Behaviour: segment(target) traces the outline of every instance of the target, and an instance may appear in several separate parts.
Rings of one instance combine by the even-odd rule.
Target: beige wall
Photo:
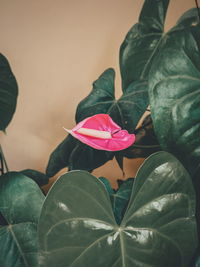
[[[44,171],[50,154],[55,147],[65,136],[62,126],[69,128],[74,126],[74,116],[77,103],[91,91],[91,84],[107,67],[114,67],[117,72],[117,96],[120,96],[120,83],[118,61],[118,53],[120,45],[128,30],[137,20],[143,1],[139,0],[32,0],[0,0],[0,26],[1,38],[0,47],[1,51],[9,60],[18,82],[19,88],[19,96],[17,110],[13,120],[7,129],[7,136],[1,137],[1,141],[9,166],[11,170],[20,170],[26,168],[31,168]],[[195,0],[171,0],[167,18],[167,28],[171,27],[184,11],[194,6]],[[121,178],[121,173],[115,163],[110,163],[95,171],[95,175],[102,175],[112,179]],[[127,172],[126,176],[133,176],[135,172],[132,161],[126,161]]]

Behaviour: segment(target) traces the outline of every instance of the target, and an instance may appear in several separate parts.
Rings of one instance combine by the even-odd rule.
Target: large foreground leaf
[[[17,97],[18,93],[18,88],[16,80],[12,72],[9,64],[6,58],[1,54],[0,55],[0,131],[5,130],[12,118],[16,108]]]
[[[34,267],[38,266],[37,253],[37,224],[44,197],[41,191],[34,181],[17,172],[10,172],[0,177],[0,211],[8,225],[0,226],[0,266],[5,267]]]
[[[193,176],[200,164],[200,25],[198,22],[197,11],[189,10],[179,21],[176,27],[169,32],[165,38],[159,54],[155,60],[149,77],[150,83],[150,102],[155,131],[162,148],[171,152],[177,156],[181,160]]]
[[[158,152],[145,161],[137,175],[133,188],[129,204],[121,224],[117,224],[114,217],[109,196],[102,182],[87,172],[81,171],[72,171],[62,176],[54,185],[50,191],[43,206],[39,224],[39,237],[40,253],[39,266],[44,267],[48,266],[55,267],[78,267],[82,266],[109,267],[131,267],[135,266],[168,267],[187,266],[197,246],[197,238],[195,216],[195,195],[189,175],[179,162],[172,155],[165,152]]]

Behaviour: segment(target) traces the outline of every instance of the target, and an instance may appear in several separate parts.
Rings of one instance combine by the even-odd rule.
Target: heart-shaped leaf
[[[4,174],[0,178],[0,211],[8,225],[0,226],[0,266],[13,267],[34,267],[38,266],[37,251],[37,226],[42,204],[44,200],[44,196],[35,182],[20,173],[14,172]]]
[[[162,148],[176,155],[184,164],[193,177],[197,168],[199,168],[200,156],[200,69],[200,25],[198,22],[197,10],[195,14],[193,9],[185,14],[179,21],[177,25],[165,36],[160,52],[157,56],[152,67],[149,78],[150,84],[150,102],[155,131]]]
[[[2,130],[4,131],[10,122],[12,118],[16,108],[17,98],[18,92],[18,88],[16,80],[13,74],[7,59],[1,54],[0,55],[0,131]]]
[[[156,55],[158,51],[160,43],[162,39],[164,30],[164,24],[167,10],[169,2],[169,0],[161,0],[157,1],[153,0],[145,0],[141,13],[139,17],[139,22],[131,28],[121,46],[120,51],[120,67],[122,79],[122,83],[123,91],[126,91],[129,86],[132,82],[147,79],[148,75],[153,59]]]
[[[57,180],[48,194],[42,209],[39,225],[39,239],[40,251],[39,266],[64,267],[94,266],[99,267],[105,266],[126,267],[138,266],[167,267],[187,266],[197,246],[197,234],[195,218],[195,194],[191,180],[187,172],[176,158],[167,152],[158,152],[147,159],[138,173],[133,187],[130,201],[121,224],[116,224],[109,196],[104,185],[95,177],[84,171],[73,171],[64,175]]]
[[[115,73],[113,69],[107,69],[93,84],[93,88],[89,95],[79,103],[76,113],[76,121],[77,123],[83,120],[96,114],[103,113],[109,114],[114,121],[116,123],[123,129],[127,129],[129,133],[133,133],[138,122],[141,117],[145,111],[148,104],[148,86],[146,81],[136,81],[132,83],[118,100],[115,99],[114,90],[114,83]]]

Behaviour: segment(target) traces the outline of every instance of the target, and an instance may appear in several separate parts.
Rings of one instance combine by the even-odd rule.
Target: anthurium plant
[[[145,0],[140,14],[138,23],[131,28],[120,48],[120,66],[122,82],[122,96],[116,101],[114,93],[114,83],[115,73],[112,68],[106,69],[93,84],[92,91],[78,104],[75,116],[75,124],[73,129],[67,129],[66,137],[55,149],[50,156],[45,174],[28,168],[19,172],[9,171],[1,147],[0,154],[1,173],[0,181],[0,267],[91,267],[137,267],[141,266],[162,267],[200,267],[199,239],[200,211],[200,53],[200,26],[198,8],[188,10],[171,30],[165,33],[164,26],[169,0]],[[18,91],[17,83],[7,59],[0,54],[0,130],[5,131],[15,111]],[[135,178],[130,178],[125,181],[119,180],[119,189],[113,189],[105,177],[95,177],[89,172],[115,158],[123,171],[123,157],[133,158],[142,157],[146,158],[140,167]],[[68,172],[57,179],[46,196],[41,186],[48,183],[50,178],[67,166]],[[147,109],[149,114],[138,128],[138,123]]]

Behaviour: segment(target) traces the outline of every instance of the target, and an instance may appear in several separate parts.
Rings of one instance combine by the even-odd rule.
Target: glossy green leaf
[[[131,191],[132,193],[132,188],[134,180],[133,178],[128,178],[130,179],[125,180],[119,187],[117,191],[112,194],[110,194],[111,201],[115,218],[117,223],[120,224],[121,222],[127,207],[128,203],[130,199]]]
[[[131,28],[121,46],[120,51],[120,66],[122,79],[122,83],[123,91],[126,91],[129,86],[132,82],[147,79],[148,75],[153,59],[157,54],[164,30],[164,24],[167,10],[169,2],[169,0],[161,0],[157,1],[153,0],[145,0],[139,19],[139,22]]]
[[[26,169],[19,172],[26,176],[32,179],[40,186],[42,186],[48,184],[49,180],[49,177],[44,174],[43,173],[36,170],[30,169]]]
[[[196,261],[195,267],[200,267],[200,257],[198,257]]]
[[[93,149],[93,148],[86,145],[78,141],[70,156],[69,161],[69,170],[86,170],[90,172],[94,169],[98,168],[99,167],[108,161],[113,159],[114,154],[111,152],[100,150]]]
[[[70,135],[62,141],[55,149],[51,154],[50,156],[46,170],[46,172],[47,176],[51,177],[53,176],[59,171],[64,168],[69,166],[69,157],[76,145],[76,140]]]
[[[198,22],[197,12],[189,11],[180,19],[178,24],[165,36],[160,52],[157,56],[154,62],[149,76],[150,86],[150,102],[155,132],[160,143],[163,149],[169,151],[178,157],[184,164],[193,176],[200,163],[200,74],[200,24]]]
[[[114,157],[113,153],[105,151],[96,150],[80,142],[74,138],[69,134],[55,149],[50,156],[46,171],[47,176],[51,177],[55,175],[57,172],[66,167],[70,170],[79,169],[90,171],[94,169],[99,167]]]
[[[0,211],[8,225],[0,226],[0,266],[7,267],[34,267],[38,266],[38,262],[37,255],[38,251],[37,244],[37,228],[38,220],[44,199],[44,196],[35,182],[21,174],[16,172],[11,172],[0,176]]]
[[[120,224],[126,209],[129,201],[132,190],[132,188],[134,180],[133,178],[130,178],[126,180],[117,180],[120,181],[119,186],[120,187],[116,190],[112,189],[112,188],[109,181],[105,178],[103,177],[99,177],[99,179],[104,185],[110,197],[111,202],[114,215],[115,219],[118,224]]]
[[[48,194],[42,209],[38,230],[40,250],[39,267],[49,266],[54,267],[78,267],[82,266],[109,267],[128,267],[137,266],[168,267],[187,266],[197,246],[197,235],[195,217],[195,195],[191,179],[186,171],[175,157],[165,152],[158,152],[147,159],[139,171],[134,184],[130,201],[121,225],[116,224],[109,196],[104,185],[95,177],[84,171],[72,171],[59,178]]]
[[[157,139],[155,134],[152,120],[150,115],[146,116],[141,126],[135,130],[136,140],[134,144],[124,151],[123,152],[124,157],[131,158],[146,158],[152,154],[161,150],[162,150]],[[120,150],[119,153],[120,155]]]
[[[113,69],[108,69],[94,82],[92,90],[88,96],[80,102],[77,108],[76,117],[76,121],[77,123],[81,121],[86,118],[96,114],[103,113],[109,114],[116,123],[124,129],[128,130],[131,134],[135,129],[136,125],[148,106],[148,87],[146,81],[136,81],[132,83],[118,100],[115,99],[114,90],[114,82],[115,74]]]
[[[114,189],[112,188],[110,183],[108,179],[104,177],[99,177],[98,179],[103,183],[109,195],[111,195],[115,193]]]
[[[16,80],[13,74],[8,61],[1,53],[0,55],[0,131],[2,130],[4,131],[10,122],[12,118],[16,108],[17,98],[18,92],[18,88]]]

